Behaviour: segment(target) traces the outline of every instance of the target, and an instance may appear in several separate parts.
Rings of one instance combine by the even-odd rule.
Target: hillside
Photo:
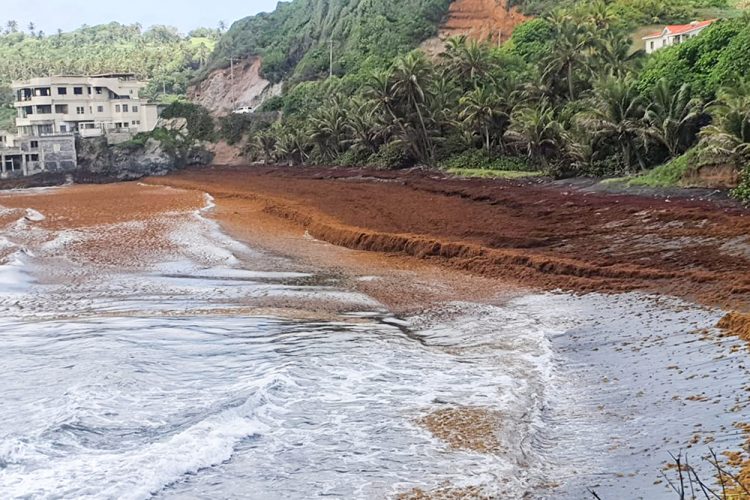
[[[248,17],[236,22],[218,43],[208,66],[190,92],[190,98],[219,115],[228,113],[233,107],[256,107],[267,98],[279,94],[280,88],[275,83],[288,82],[287,89],[300,83],[325,79],[332,68],[334,76],[350,80],[361,80],[361,76],[386,67],[392,59],[421,45],[432,52],[441,52],[443,40],[453,36],[465,35],[478,40],[488,40],[496,43],[508,40],[517,25],[528,19],[516,8],[508,8],[504,0],[346,0],[296,0],[290,3],[280,3],[276,11]],[[230,58],[237,62],[234,77],[234,97],[230,97],[232,84],[229,70]]]
[[[450,4],[450,0],[296,0],[289,3],[281,2],[275,11],[245,18],[235,22],[218,43],[209,65],[211,69],[228,67],[230,58],[259,57],[263,59],[263,75],[273,83],[283,79],[310,80],[327,74],[329,70],[329,51],[332,45],[335,56],[334,73],[341,74],[351,72],[376,60],[384,60],[417,46],[421,41],[434,35]]]

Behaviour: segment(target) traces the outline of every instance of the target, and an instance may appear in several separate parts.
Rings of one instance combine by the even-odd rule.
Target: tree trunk
[[[575,94],[573,78],[573,67],[572,63],[568,63],[567,70],[567,76],[569,91],[569,95],[570,101],[575,100]]]

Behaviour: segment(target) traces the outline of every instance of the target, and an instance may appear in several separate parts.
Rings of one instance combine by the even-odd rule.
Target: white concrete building
[[[13,82],[12,87],[16,96],[15,106],[17,110],[16,126],[20,137],[75,133],[83,137],[92,137],[118,132],[134,134],[154,130],[158,119],[158,106],[140,97],[140,91],[146,84],[136,80],[133,74],[109,74],[90,76],[61,76],[37,78],[22,82]]]
[[[7,135],[0,135],[0,139],[4,139],[0,144],[0,179],[28,176],[44,172],[68,172],[74,170],[77,166],[77,158],[74,134],[65,134],[63,135],[47,135],[40,137],[17,137],[10,140]]]
[[[679,44],[700,34],[705,29],[716,21],[716,19],[704,21],[695,21],[686,25],[682,25],[666,26],[662,31],[648,35],[643,37],[646,53],[650,54],[662,48]]]

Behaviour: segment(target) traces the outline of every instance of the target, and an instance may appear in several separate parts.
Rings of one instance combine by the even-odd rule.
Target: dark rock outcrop
[[[79,139],[78,150],[78,166],[79,170],[88,174],[114,180],[132,180],[148,176],[154,176],[165,175],[170,172],[186,166],[210,164],[213,158],[212,154],[200,145],[192,147],[186,151],[177,152],[168,150],[157,140],[150,138],[144,144],[126,143],[112,146],[107,144],[106,138]]]

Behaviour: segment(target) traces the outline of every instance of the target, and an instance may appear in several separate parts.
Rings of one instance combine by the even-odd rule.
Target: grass
[[[654,24],[639,27],[631,36],[633,43],[632,48],[632,52],[640,50],[645,50],[646,47],[646,43],[643,39],[643,37],[662,30],[666,26],[663,24],[660,25]]]
[[[202,44],[206,46],[209,50],[213,51],[216,45],[216,41],[206,37],[194,37],[189,40],[192,47],[197,47]]]
[[[480,178],[514,179],[543,176],[543,172],[533,171],[521,171],[499,170],[464,168],[451,168],[446,171],[451,174],[463,177]]]
[[[604,184],[624,184],[628,186],[648,187],[657,188],[677,187],[681,186],[684,178],[698,164],[699,154],[694,148],[681,156],[663,165],[657,167],[633,177],[623,177],[607,179],[601,182]]]

